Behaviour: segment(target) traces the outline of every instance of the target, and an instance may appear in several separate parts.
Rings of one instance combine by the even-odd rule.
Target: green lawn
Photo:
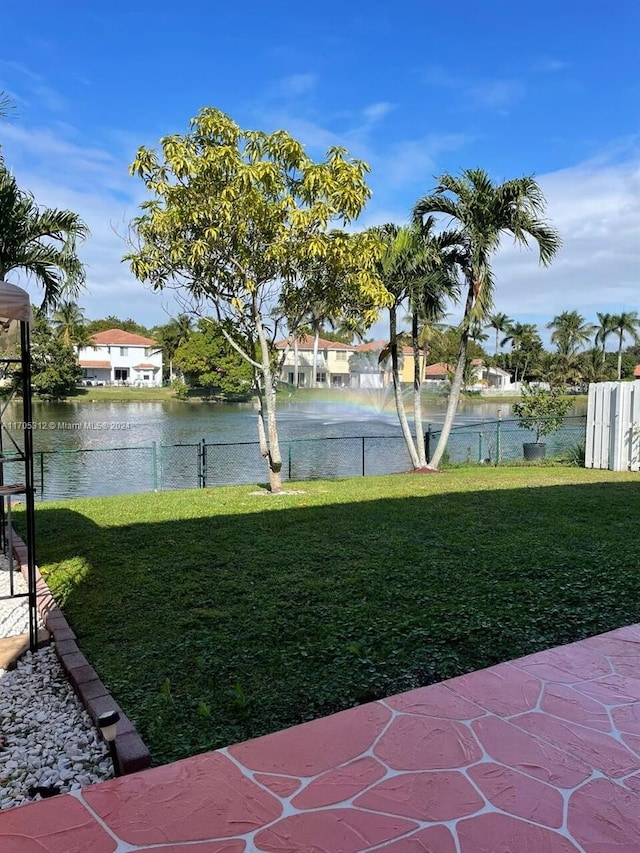
[[[436,475],[404,475],[301,484],[304,494],[256,497],[248,486],[40,504],[37,509],[38,561],[78,635],[80,645],[114,695],[137,724],[157,763],[265,733],[349,706],[640,620],[640,540],[635,529],[640,510],[638,475],[559,468],[459,469]]]

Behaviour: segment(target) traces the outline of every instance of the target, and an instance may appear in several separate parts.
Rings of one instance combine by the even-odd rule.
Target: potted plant
[[[534,461],[544,458],[546,453],[546,446],[540,439],[558,430],[571,407],[571,402],[562,398],[557,389],[546,390],[542,388],[525,385],[522,400],[513,405],[513,411],[518,419],[520,428],[535,431],[535,442],[523,443],[524,458],[528,461]]]

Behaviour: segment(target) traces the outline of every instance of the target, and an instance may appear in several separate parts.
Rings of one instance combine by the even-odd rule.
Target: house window
[[[143,381],[149,381],[150,379],[150,378],[149,374],[143,374]]]
[[[326,383],[326,372],[317,372],[316,375],[316,383]]]
[[[128,354],[128,348],[126,347],[120,347],[119,350],[119,355],[122,357],[126,357]]]
[[[115,368],[115,381],[124,381],[128,380],[129,373],[129,369],[121,369]]]
[[[347,352],[345,351],[336,351],[336,360],[339,361],[346,361],[347,359]]]

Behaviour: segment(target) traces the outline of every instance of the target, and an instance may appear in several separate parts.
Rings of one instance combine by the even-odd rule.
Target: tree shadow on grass
[[[640,507],[640,493],[633,482],[480,491],[313,506],[300,494],[296,507],[262,499],[244,514],[225,514],[214,491],[180,493],[195,517],[135,522],[136,497],[122,498],[122,520],[99,521],[101,510],[90,501],[37,509],[38,560],[78,636],[80,646],[121,705],[135,720],[157,763],[252,737],[344,708],[640,620],[640,542],[629,534]],[[148,496],[161,505],[165,496]]]

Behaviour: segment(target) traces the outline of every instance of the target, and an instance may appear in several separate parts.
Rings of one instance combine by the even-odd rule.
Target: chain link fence
[[[525,451],[524,445],[536,444],[536,432],[520,428],[518,419],[511,419],[462,425],[452,428],[447,444],[444,461],[452,463],[472,463],[497,464],[525,459],[537,454]],[[544,451],[539,451],[548,460],[562,460],[583,452],[586,436],[586,416],[570,416],[564,418],[560,427],[549,435],[540,438],[540,444],[544,444]],[[430,429],[427,434],[429,456],[434,453],[441,430]]]
[[[35,483],[38,497],[44,500],[208,487],[222,485],[257,484],[267,481],[267,468],[257,442],[206,443],[204,439],[197,443],[152,446],[48,451],[37,451],[34,456]],[[283,481],[342,478],[404,472],[411,469],[411,462],[403,437],[399,435],[330,437],[281,441]],[[499,420],[462,425],[452,429],[444,459],[444,463],[495,464],[524,459],[523,445],[535,442],[535,433],[519,428],[517,420]],[[561,427],[543,439],[546,459],[577,458],[586,436],[586,417],[566,417]],[[426,435],[428,457],[434,452],[440,432],[430,427]],[[11,482],[13,462],[4,464],[5,482]]]

